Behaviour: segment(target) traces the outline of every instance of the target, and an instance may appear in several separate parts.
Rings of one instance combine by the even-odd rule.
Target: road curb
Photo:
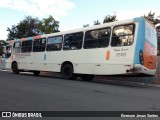
[[[133,86],[137,87],[135,86],[139,87],[137,86],[142,87],[155,87],[160,88],[160,84],[156,84],[144,83],[133,82],[125,81],[112,80],[108,79],[95,79],[98,81],[111,84],[124,85],[129,86]]]

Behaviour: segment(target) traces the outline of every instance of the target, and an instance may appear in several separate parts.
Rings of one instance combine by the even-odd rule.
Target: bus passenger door
[[[46,38],[42,38],[38,39],[35,39],[33,45],[33,63],[32,61],[33,66],[33,70],[43,71],[44,69],[44,56],[46,44]]]

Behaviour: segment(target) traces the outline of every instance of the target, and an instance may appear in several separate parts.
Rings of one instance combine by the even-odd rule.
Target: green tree
[[[0,46],[4,46],[8,44],[6,41],[2,40],[0,40]]]
[[[40,30],[42,34],[47,34],[52,33],[59,32],[59,21],[57,21],[51,16],[47,17],[49,18],[45,18],[41,21],[39,21],[38,26],[39,31]]]
[[[88,27],[89,27],[89,24],[85,24],[84,23],[83,28]]]
[[[105,23],[117,21],[117,17],[114,13],[114,15],[108,15],[104,17],[103,23]],[[100,25],[102,23],[98,20],[96,20],[92,23],[95,25]],[[89,27],[89,24],[85,24],[84,23],[83,28],[88,27]]]
[[[102,23],[98,20],[96,20],[92,23],[95,25],[100,25]]]
[[[16,26],[17,25],[12,25],[12,27],[11,28],[7,28],[8,33],[9,32],[7,36],[8,36],[7,40],[11,40],[12,39],[17,38],[17,34],[18,32]]]
[[[39,18],[34,18],[30,16],[26,16],[24,20],[20,21],[17,25],[12,25],[12,27],[11,28],[7,28],[8,34],[8,40],[15,39],[23,38],[28,37],[44,34],[58,32],[59,26],[59,22],[55,20],[52,16],[49,16],[49,18],[45,18],[42,20],[37,19]]]
[[[7,28],[8,33],[9,31],[8,35],[8,39],[15,39],[28,37],[35,36],[40,34],[40,30],[38,28],[38,20],[39,22],[38,18],[32,18],[31,16],[27,16],[26,18],[25,16],[25,19],[21,21],[16,25],[12,25],[12,26],[11,28]]]
[[[145,14],[144,16],[145,18],[152,22],[152,24],[156,26],[158,24],[160,24],[160,17],[159,15],[156,19],[155,14],[155,12],[150,11],[147,16]]]
[[[109,15],[105,16],[105,17],[103,21],[103,23],[113,22],[117,21],[117,17],[114,13],[114,15]]]
[[[2,56],[3,52],[3,47],[7,45],[8,43],[6,41],[2,40],[0,40],[0,56]]]

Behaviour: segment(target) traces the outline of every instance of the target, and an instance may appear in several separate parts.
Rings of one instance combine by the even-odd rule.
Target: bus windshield
[[[5,56],[7,58],[9,58],[11,55],[11,46],[9,45],[7,45],[4,50]]]

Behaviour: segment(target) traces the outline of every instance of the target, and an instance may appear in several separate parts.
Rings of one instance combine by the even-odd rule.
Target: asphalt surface
[[[114,84],[110,84],[103,82],[99,82],[98,80],[90,81],[90,82],[78,80],[65,80],[53,75],[45,75],[43,74],[37,77],[36,77],[31,74],[26,73],[22,73],[18,75],[12,73],[8,71],[0,71],[0,111],[160,111],[160,87],[136,86],[120,85]]]

